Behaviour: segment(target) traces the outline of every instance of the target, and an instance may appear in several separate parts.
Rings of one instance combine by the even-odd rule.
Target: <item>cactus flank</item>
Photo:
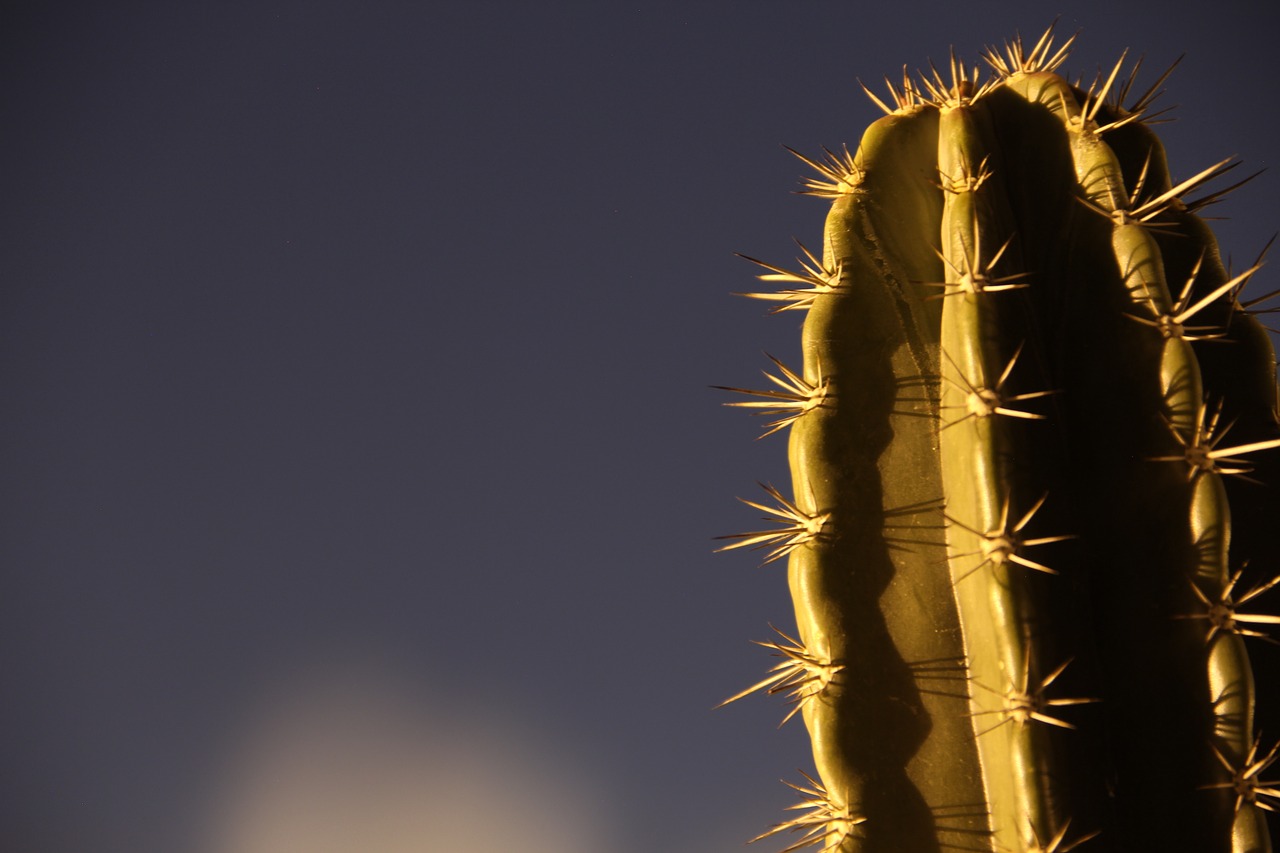
[[[765,434],[788,435],[792,483],[745,502],[766,516],[762,529],[725,538],[724,549],[757,549],[786,568],[797,627],[764,643],[780,661],[752,691],[782,694],[810,734],[814,770],[790,782],[801,798],[792,816],[758,837],[838,853],[1141,851],[1271,851],[1266,813],[1280,808],[1280,709],[1275,708],[1277,652],[1266,645],[1280,599],[1280,531],[1280,443],[1275,358],[1256,300],[1244,301],[1241,292],[1262,261],[1229,273],[1200,211],[1233,187],[1213,189],[1236,164],[1227,160],[1175,181],[1152,127],[1153,103],[1169,72],[1140,94],[1124,57],[1086,86],[1056,74],[1074,39],[1057,46],[1051,28],[1032,45],[1018,39],[985,53],[986,73],[960,62],[888,85],[888,99],[867,92],[884,112],[856,146],[799,158],[813,171],[801,191],[831,202],[820,253],[803,247],[795,269],[754,260],[770,291],[750,294],[777,311],[803,314],[802,365],[773,361],[766,390],[727,388],[745,395],[732,403],[762,416]]]

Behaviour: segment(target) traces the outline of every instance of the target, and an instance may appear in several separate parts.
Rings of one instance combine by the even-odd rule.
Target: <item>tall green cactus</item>
[[[1259,597],[1280,580],[1275,528],[1280,521],[1280,437],[1274,353],[1264,328],[1239,297],[1257,264],[1235,276],[1225,270],[1212,235],[1195,212],[1222,193],[1184,200],[1235,164],[1219,163],[1175,185],[1148,119],[1163,79],[1136,97],[1123,59],[1084,90],[1055,74],[1073,40],[1055,48],[1051,28],[1030,48],[1019,39],[985,53],[989,78],[952,59],[949,80],[936,70],[896,85],[858,147],[804,160],[816,172],[804,192],[831,200],[822,253],[805,253],[796,272],[761,262],[775,312],[804,311],[802,370],[778,364],[773,387],[739,403],[769,417],[767,433],[788,429],[793,494],[767,489],[775,504],[747,502],[767,513],[770,528],[729,537],[727,547],[767,548],[767,562],[786,557],[798,633],[766,643],[782,660],[754,690],[786,693],[809,730],[817,774],[797,783],[800,814],[761,836],[795,832],[790,850],[1064,852],[1079,845],[1097,851],[1269,851],[1266,812],[1280,806],[1277,725],[1264,732],[1254,714],[1258,692],[1268,694],[1255,639],[1280,618],[1259,611]]]

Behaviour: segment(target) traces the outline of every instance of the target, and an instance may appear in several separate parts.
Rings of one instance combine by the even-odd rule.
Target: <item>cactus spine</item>
[[[727,547],[768,548],[768,562],[786,557],[798,635],[767,643],[783,661],[755,689],[787,693],[810,733],[817,774],[797,783],[801,814],[764,834],[797,833],[790,851],[813,845],[827,851],[939,851],[949,849],[1062,853],[1080,844],[1098,850],[1270,851],[1265,812],[1280,802],[1280,784],[1267,778],[1277,750],[1254,719],[1257,676],[1245,640],[1280,618],[1257,611],[1258,598],[1280,579],[1272,536],[1280,479],[1275,357],[1265,330],[1238,297],[1257,265],[1232,277],[1197,211],[1222,193],[1187,202],[1183,198],[1234,165],[1223,162],[1175,185],[1147,119],[1162,81],[1125,106],[1134,77],[1120,83],[1124,58],[1085,90],[1055,74],[1073,40],[1055,49],[1051,28],[1029,50],[1020,39],[985,53],[990,79],[952,59],[949,82],[936,70],[898,85],[857,148],[802,159],[817,172],[804,192],[831,200],[821,255],[805,251],[798,272],[762,262],[775,312],[804,311],[801,370],[778,364],[775,387],[739,404],[773,417],[766,432],[788,430],[793,496],[769,488],[776,506],[751,502],[779,526],[731,537]]]

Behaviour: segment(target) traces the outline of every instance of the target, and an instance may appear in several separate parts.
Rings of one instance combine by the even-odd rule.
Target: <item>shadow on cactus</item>
[[[1221,198],[1228,160],[1175,183],[1152,125],[1164,75],[1140,95],[1125,57],[1087,85],[1057,76],[1072,41],[1056,46],[1051,28],[1032,46],[1017,40],[985,53],[988,76],[952,58],[948,78],[936,69],[889,85],[883,111],[857,147],[801,158],[813,171],[803,192],[831,201],[821,253],[803,249],[797,270],[752,259],[774,291],[753,294],[778,312],[803,311],[802,366],[775,361],[769,389],[738,389],[770,433],[789,434],[792,490],[767,487],[766,528],[727,538],[726,548],[764,549],[767,562],[786,559],[797,632],[765,643],[782,661],[752,691],[782,694],[810,731],[816,773],[796,780],[797,816],[766,831],[798,849],[940,853],[944,851],[1269,851],[1267,813],[1280,807],[1278,658],[1267,632],[1280,601],[1275,528],[1280,516],[1280,439],[1274,354],[1256,304],[1240,294],[1261,263],[1229,273],[1198,211]]]

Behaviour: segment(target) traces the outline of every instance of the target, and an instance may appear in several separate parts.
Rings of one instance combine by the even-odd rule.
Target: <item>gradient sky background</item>
[[[799,323],[729,294],[756,284],[735,250],[789,265],[795,237],[817,245],[823,203],[789,194],[804,169],[780,148],[853,145],[878,111],[855,86],[957,50],[966,58],[1020,30],[1083,31],[1068,70],[1088,74],[1127,47],[1146,54],[1150,78],[1186,51],[1163,102],[1181,105],[1163,132],[1176,177],[1231,155],[1265,168],[1279,155],[1273,74],[1279,14],[1248,3],[929,4],[846,2],[170,3],[11,3],[0,25],[0,449],[5,473],[0,514],[0,846],[29,853],[491,853],[722,853],[780,819],[795,795],[777,781],[810,766],[801,724],[775,729],[784,707],[757,697],[712,713],[715,703],[761,677],[771,658],[747,642],[792,624],[782,568],[742,554],[712,555],[712,536],[754,527],[755,480],[786,483],[784,439],[754,440],[759,428],[708,385],[758,386],[765,351],[794,362]],[[1241,268],[1280,226],[1274,171],[1219,205],[1221,246]],[[1259,292],[1278,286],[1271,269],[1254,278]]]

